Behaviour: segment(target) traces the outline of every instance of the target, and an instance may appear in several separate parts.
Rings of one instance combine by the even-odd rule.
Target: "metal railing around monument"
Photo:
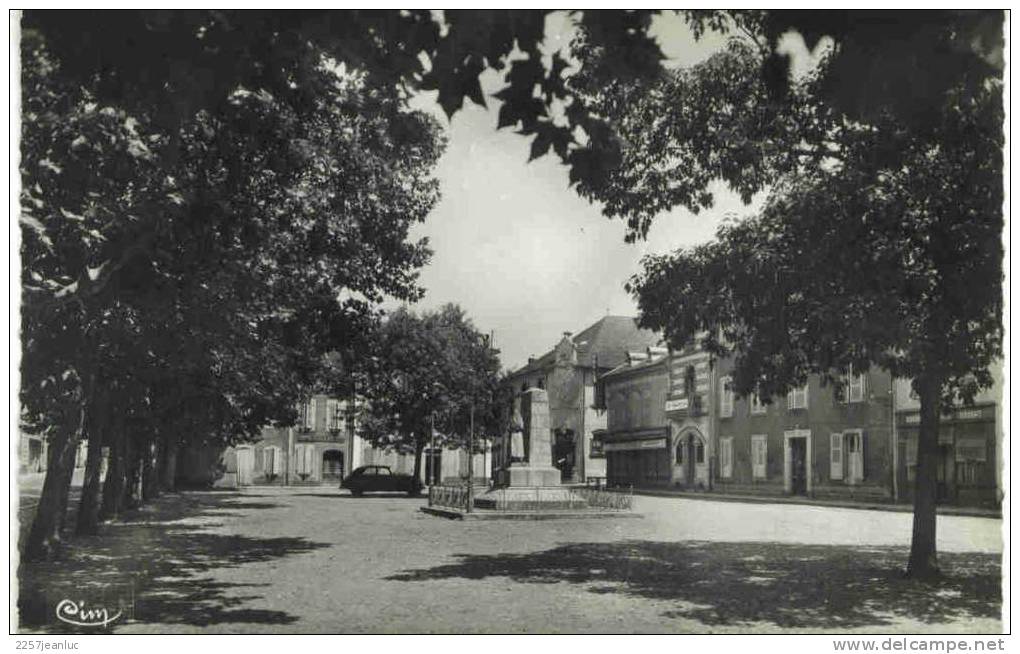
[[[633,488],[609,490],[584,486],[566,486],[557,488],[541,487],[509,490],[505,488],[492,489],[480,498],[476,497],[476,508],[499,511],[546,512],[579,511],[630,511],[633,506]],[[429,506],[449,508],[462,511],[466,510],[469,497],[466,485],[434,485],[429,487],[428,502]]]
[[[467,510],[469,497],[467,486],[461,486],[433,485],[429,487],[428,500],[428,505],[463,510]]]
[[[633,492],[603,490],[587,487],[565,486],[557,488],[536,487],[536,488],[515,489],[499,488],[491,491],[478,503],[484,508],[499,511],[544,512],[583,511],[630,511],[633,505]]]

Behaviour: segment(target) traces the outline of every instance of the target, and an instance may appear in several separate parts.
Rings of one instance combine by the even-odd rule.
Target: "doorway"
[[[789,439],[791,491],[792,495],[807,495],[808,490],[807,483],[807,439],[803,437],[795,437]]]
[[[248,485],[252,484],[254,475],[255,461],[254,450],[250,447],[240,447],[236,449],[237,471],[237,485]]]
[[[343,479],[344,473],[344,459],[343,452],[339,450],[327,450],[323,452],[322,463],[322,481],[338,482]]]

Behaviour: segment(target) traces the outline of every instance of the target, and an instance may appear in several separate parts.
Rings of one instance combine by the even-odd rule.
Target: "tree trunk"
[[[154,460],[157,455],[157,450],[158,446],[156,438],[150,438],[142,442],[141,455],[141,482],[140,487],[142,501],[148,501],[158,496],[158,488],[156,476],[156,466]]]
[[[925,376],[917,380],[918,392],[920,400],[920,422],[918,440],[916,480],[915,485],[912,540],[907,572],[908,577],[920,579],[930,579],[938,576],[936,541],[936,514],[939,416],[941,391],[941,381],[934,377]]]
[[[164,453],[162,465],[160,469],[160,474],[162,482],[162,488],[164,492],[172,492],[176,490],[176,471],[179,446],[177,440],[172,438],[164,445]]]
[[[125,441],[126,437],[122,428],[122,424],[118,423],[114,429],[110,443],[107,475],[103,488],[103,499],[100,514],[100,520],[109,520],[118,517],[123,510],[126,481]]]
[[[163,481],[163,469],[165,465],[165,461],[167,445],[166,440],[162,438],[157,438],[155,442],[156,446],[154,466],[152,473],[154,490],[155,495],[158,496],[162,494],[164,490]]]
[[[52,559],[58,554],[61,543],[61,534],[67,509],[68,497],[78,443],[84,426],[85,412],[81,396],[78,395],[76,404],[78,413],[77,420],[65,419],[49,440],[49,454],[46,475],[33,522],[25,547],[25,559],[31,561]]]
[[[413,479],[420,479],[422,454],[424,449],[424,440],[418,439],[415,448],[415,455],[413,473]]]
[[[93,534],[98,533],[98,528],[101,504],[101,493],[102,487],[101,476],[103,440],[99,429],[95,423],[89,433],[87,457],[82,492],[77,520],[76,533],[80,535]]]
[[[125,442],[124,456],[125,468],[125,486],[123,490],[123,506],[127,509],[137,508],[140,504],[140,495],[138,491],[140,464],[139,450],[136,436],[126,432],[124,436]]]

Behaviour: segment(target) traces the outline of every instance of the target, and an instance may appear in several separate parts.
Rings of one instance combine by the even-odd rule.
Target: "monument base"
[[[561,471],[553,467],[521,466],[511,466],[506,472],[506,485],[512,488],[517,487],[552,487],[561,485]]]
[[[475,508],[502,511],[583,511],[588,509],[588,504],[584,497],[574,492],[570,488],[561,486],[557,482],[555,486],[543,487],[538,486],[528,487],[512,487],[492,489],[475,499],[474,504]]]

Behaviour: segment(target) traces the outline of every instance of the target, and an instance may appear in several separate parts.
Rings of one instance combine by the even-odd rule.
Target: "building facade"
[[[607,482],[616,486],[660,486],[671,485],[675,478],[672,470],[670,429],[665,416],[666,397],[668,393],[669,379],[665,352],[654,351],[650,348],[644,353],[629,353],[627,362],[604,375],[600,381],[600,395],[607,412],[607,429],[596,435],[596,442],[601,442],[607,465]]]
[[[723,360],[715,373],[713,413],[715,444],[713,488],[722,492],[807,495],[812,497],[886,501],[893,499],[893,474],[894,414],[892,377],[882,370],[846,376],[841,387],[823,383],[819,376],[811,376],[803,387],[792,390],[785,396],[764,402],[755,397],[737,397],[731,387],[730,362]]]
[[[18,470],[19,474],[30,474],[43,473],[47,470],[49,453],[47,438],[43,435],[19,432],[18,455],[19,466]],[[78,444],[75,456],[75,468],[83,468],[86,464],[88,440],[81,440]]]
[[[559,469],[563,483],[581,483],[590,478],[604,478],[606,474],[605,456],[595,435],[605,433],[607,417],[605,410],[596,406],[596,379],[624,362],[627,350],[641,350],[659,344],[659,336],[653,332],[639,328],[634,317],[606,316],[578,333],[565,332],[556,347],[539,357],[529,359],[528,364],[510,373],[508,382],[519,395],[530,388],[541,388],[547,390],[553,439],[552,464]]]
[[[362,407],[360,400],[340,399],[316,394],[300,407],[298,425],[291,427],[265,427],[257,442],[226,449],[222,458],[223,475],[217,485],[230,487],[256,485],[337,485],[356,468],[365,465],[388,465],[394,473],[413,474],[414,456],[375,448],[357,434],[358,415]],[[425,485],[455,482],[466,478],[468,467],[466,451],[447,448],[425,448],[419,475]],[[484,479],[489,463],[488,454],[475,454],[474,475]]]
[[[993,507],[999,506],[1003,498],[1003,443],[1005,431],[1002,406],[1002,367],[998,365],[991,369],[994,382],[992,387],[978,394],[971,406],[954,406],[940,417],[938,440],[938,460],[936,472],[938,498],[941,503]],[[917,461],[917,442],[920,423],[920,406],[908,380],[897,380],[895,388],[897,444],[896,457],[896,494],[902,501],[912,501]]]
[[[717,360],[696,347],[669,353],[649,347],[645,352],[628,353],[626,362],[600,377],[599,394],[607,413],[607,429],[597,436],[603,441],[610,486],[662,487],[736,494],[789,495],[868,501],[912,501],[919,408],[907,382],[878,369],[844,375],[839,387],[812,375],[804,386],[772,400],[737,396],[732,387],[732,360]],[[996,387],[978,397],[973,406],[957,407],[942,418],[939,440],[939,498],[942,503],[996,506],[1001,500],[1002,420],[999,370]]]

